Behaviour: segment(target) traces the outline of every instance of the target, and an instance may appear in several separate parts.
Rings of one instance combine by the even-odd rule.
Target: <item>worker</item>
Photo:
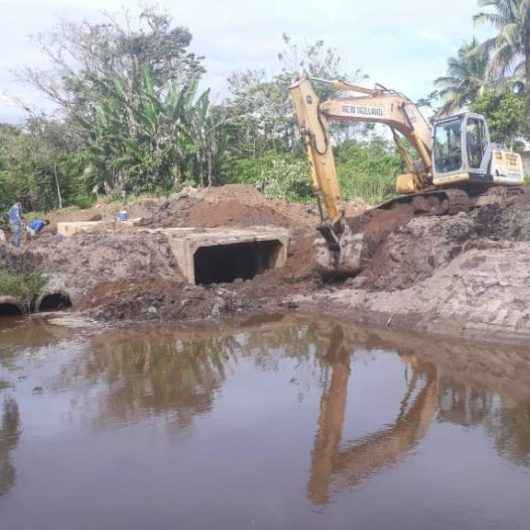
[[[11,242],[16,248],[20,247],[21,243],[22,229],[22,223],[24,219],[22,215],[22,206],[20,202],[16,202],[10,209],[8,213],[10,229],[11,229]]]
[[[50,223],[49,220],[36,219],[27,225],[26,230],[30,237],[33,238],[43,230],[46,225],[47,227]]]

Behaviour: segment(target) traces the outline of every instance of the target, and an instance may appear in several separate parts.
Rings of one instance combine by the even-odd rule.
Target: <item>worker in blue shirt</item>
[[[20,202],[16,202],[10,209],[8,213],[10,227],[12,236],[11,238],[11,242],[14,246],[18,248],[21,244],[22,228],[22,223],[24,219],[22,215],[22,207]]]
[[[33,238],[44,229],[45,226],[49,225],[49,220],[36,219],[32,221],[27,225],[26,229],[30,237]]]

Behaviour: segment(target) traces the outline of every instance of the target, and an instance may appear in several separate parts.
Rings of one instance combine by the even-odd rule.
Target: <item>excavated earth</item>
[[[365,234],[364,271],[343,283],[323,284],[312,271],[312,244],[318,219],[316,207],[268,200],[252,187],[233,185],[205,190],[189,190],[168,199],[147,199],[129,208],[130,217],[141,216],[143,227],[245,227],[259,225],[281,226],[289,229],[291,240],[286,267],[269,271],[250,280],[204,287],[186,284],[164,234],[154,233],[147,236],[133,227],[83,233],[64,239],[49,232],[33,242],[21,252],[13,252],[7,245],[0,246],[0,265],[15,270],[41,270],[48,278],[47,290],[68,293],[76,309],[100,320],[184,320],[213,319],[262,311],[306,311],[336,315],[343,319],[395,328],[426,330],[438,333],[472,336],[484,339],[527,340],[530,334],[530,189],[523,189],[502,200],[451,215],[430,215],[412,205],[386,210],[366,210],[361,203],[347,205],[352,228]],[[88,220],[98,212],[92,209],[74,220]],[[99,215],[104,217],[113,213],[101,208]]]

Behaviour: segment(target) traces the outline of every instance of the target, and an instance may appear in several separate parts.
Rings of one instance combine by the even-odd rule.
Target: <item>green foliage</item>
[[[489,126],[492,141],[512,146],[517,138],[528,134],[529,128],[528,120],[529,114],[529,104],[527,96],[516,95],[509,91],[500,94],[493,90],[487,90],[470,105],[472,110],[485,116]]]
[[[335,150],[338,177],[344,199],[361,198],[372,205],[394,196],[396,176],[404,170],[402,161],[394,148],[382,137],[376,136],[369,141],[357,141],[351,140],[341,143]],[[254,185],[270,198],[285,198],[291,201],[304,202],[312,200],[309,170],[304,157],[270,151],[258,158],[235,159],[224,168],[229,181]]]
[[[475,15],[474,20],[479,23],[486,24],[493,27],[497,33],[480,45],[480,50],[489,62],[488,71],[497,79],[512,77],[525,80],[526,87],[530,87],[530,0],[479,0],[479,5],[487,9]]]
[[[369,142],[347,141],[336,148],[337,171],[344,199],[360,198],[371,204],[379,203],[395,195],[395,188],[396,176],[404,170],[400,157],[385,139],[376,136]]]
[[[29,305],[39,294],[45,283],[45,281],[41,274],[37,272],[23,274],[13,273],[4,269],[0,269],[0,295],[7,296],[12,296],[22,301],[24,304]]]
[[[239,183],[255,185],[267,197],[273,199],[286,199],[291,201],[306,202],[312,198],[312,192],[307,164],[303,159],[287,154],[269,152],[256,159],[236,159],[227,169],[230,181]]]
[[[149,8],[137,16],[111,17],[104,23],[62,23],[52,32],[37,39],[51,64],[51,70],[45,73],[29,69],[24,72],[26,79],[58,104],[62,111],[61,121],[32,116],[22,128],[0,129],[0,208],[6,209],[16,200],[21,200],[26,211],[73,206],[83,208],[91,205],[99,192],[118,197],[123,194],[165,194],[187,183],[203,186],[229,182],[241,182],[256,185],[267,197],[303,201],[310,200],[312,193],[305,154],[295,126],[289,87],[301,70],[320,78],[359,80],[360,72],[343,70],[339,56],[321,40],[300,47],[285,35],[277,73],[273,77],[254,71],[233,74],[229,79],[229,98],[219,105],[212,105],[209,89],[201,93],[198,88],[203,68],[202,59],[189,51],[192,35],[187,29],[174,26],[168,14]],[[339,176],[347,198],[359,195],[373,203],[393,193],[395,176],[401,165],[393,149],[379,138],[365,143],[348,140],[360,128],[333,124],[331,129],[337,149]],[[322,98],[329,95],[329,86],[315,87]]]
[[[477,53],[478,42],[474,39],[469,43],[464,43],[457,52],[457,56],[449,58],[448,63],[447,75],[436,79],[434,83],[436,87],[439,91],[439,95],[443,102],[442,113],[449,114],[461,109],[476,99],[481,92],[486,83],[486,75],[488,64],[488,58],[481,53]]]
[[[90,165],[89,181],[97,186],[105,185],[112,190],[117,189],[132,193],[153,193],[158,190],[167,191],[187,177],[196,177],[200,184],[204,184],[203,176],[206,172],[211,179],[214,168],[218,135],[216,133],[217,124],[210,109],[209,91],[197,95],[198,80],[194,80],[183,88],[171,81],[164,91],[156,91],[151,69],[145,66],[135,101],[131,104],[125,97],[125,86],[118,80],[114,83],[112,91],[97,108],[95,124],[91,132],[87,154]]]

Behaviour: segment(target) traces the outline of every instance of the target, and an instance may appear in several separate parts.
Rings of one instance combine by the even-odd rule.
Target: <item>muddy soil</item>
[[[213,319],[258,311],[300,308],[338,314],[342,318],[394,327],[425,329],[443,333],[472,333],[530,337],[530,268],[530,189],[511,194],[509,198],[452,215],[431,216],[416,205],[389,210],[362,211],[363,205],[353,203],[348,207],[352,228],[365,234],[364,269],[361,274],[340,284],[323,284],[312,270],[312,244],[318,219],[316,206],[267,200],[253,187],[232,185],[208,190],[187,190],[168,199],[147,199],[138,204],[131,217],[141,213],[143,227],[244,227],[254,225],[280,226],[289,228],[291,240],[286,267],[280,270],[269,271],[251,280],[204,287],[185,284],[165,236],[159,233],[146,236],[134,228],[114,228],[61,239],[50,231],[17,253],[0,246],[0,263],[8,267],[32,267],[46,273],[49,279],[48,288],[69,292],[76,308],[102,320],[130,319],[165,320]]]
[[[314,293],[311,297],[297,299],[302,305],[362,322],[406,329],[417,329],[440,333],[501,340],[528,340],[530,336],[530,211],[530,190],[525,189],[503,202],[475,208],[469,211],[440,217],[420,215],[405,208],[394,212],[369,212],[359,220],[368,243],[365,269],[357,278],[348,280],[345,285]],[[381,228],[386,223],[391,229]]]
[[[311,293],[317,280],[313,275],[311,259],[314,228],[318,221],[316,207],[277,201],[269,201],[252,187],[232,185],[209,190],[188,190],[173,198],[164,200],[150,199],[143,201],[130,215],[143,214],[141,228],[174,227],[244,227],[256,225],[280,226],[289,228],[291,239],[286,266],[281,270],[270,271],[250,281],[237,281],[230,284],[207,287],[189,285],[185,282],[164,233],[151,233],[147,236],[136,228],[113,225],[98,231],[81,233],[69,238],[60,238],[52,229],[17,252],[6,245],[0,248],[0,262],[9,269],[20,268],[21,262],[28,268],[44,271],[49,281],[45,291],[68,293],[75,308],[101,320],[132,319],[197,320],[262,310],[268,307],[287,304],[283,299],[290,295]],[[352,211],[362,206],[350,204]]]

